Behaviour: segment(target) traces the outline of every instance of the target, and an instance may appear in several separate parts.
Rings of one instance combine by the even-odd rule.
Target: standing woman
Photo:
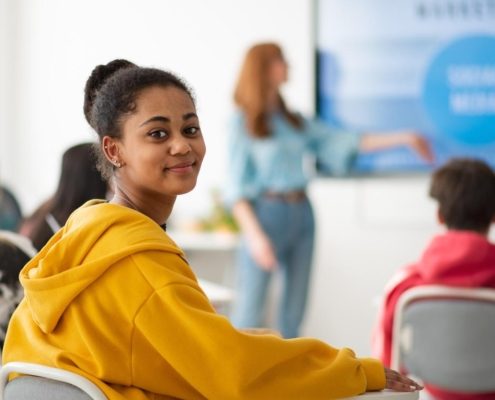
[[[65,225],[21,271],[20,278],[26,294],[10,322],[3,354],[3,363],[14,361],[34,362],[66,369],[83,375],[99,386],[110,400],[133,399],[316,399],[340,398],[385,387],[408,391],[420,388],[415,382],[383,366],[378,360],[356,358],[351,349],[335,349],[316,339],[285,340],[274,335],[255,335],[236,330],[224,316],[217,314],[199,285],[181,250],[166,233],[166,224],[178,196],[194,189],[205,152],[205,145],[193,97],[187,86],[173,74],[158,69],[129,66],[113,71],[106,65],[99,65],[92,73],[86,87],[86,99],[91,105],[90,120],[100,139],[100,168],[111,181],[115,196],[108,202],[101,200],[89,201],[73,213]]]
[[[317,155],[336,173],[341,173],[349,169],[357,153],[404,145],[412,148],[428,161],[432,158],[428,144],[421,136],[409,131],[382,133],[359,134],[352,132],[340,132],[315,120],[307,119],[289,110],[280,93],[280,87],[287,81],[288,67],[280,47],[272,43],[263,43],[254,46],[248,51],[239,75],[234,95],[239,111],[234,117],[230,133],[229,164],[230,179],[226,192],[226,200],[233,208],[233,213],[240,226],[244,236],[238,255],[238,295],[232,318],[233,324],[241,328],[259,327],[264,324],[267,294],[271,276],[276,271],[281,273],[283,281],[278,317],[278,329],[285,338],[298,337],[306,305],[312,260],[315,228],[312,208],[305,192],[308,180],[303,167],[305,157],[309,152]]]

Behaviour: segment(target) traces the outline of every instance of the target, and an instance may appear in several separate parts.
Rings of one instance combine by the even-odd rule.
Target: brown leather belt
[[[305,191],[301,190],[297,190],[299,191],[281,192],[271,192],[269,191],[264,193],[264,197],[266,198],[283,201],[291,203],[295,203],[303,201],[307,198],[306,195]]]

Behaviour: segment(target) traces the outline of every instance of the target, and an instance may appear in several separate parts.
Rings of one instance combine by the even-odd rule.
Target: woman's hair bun
[[[136,67],[134,63],[124,59],[116,59],[104,65],[99,65],[94,68],[86,83],[84,91],[84,103],[83,107],[86,120],[91,126],[91,112],[95,97],[98,91],[111,76],[116,72],[122,69]]]

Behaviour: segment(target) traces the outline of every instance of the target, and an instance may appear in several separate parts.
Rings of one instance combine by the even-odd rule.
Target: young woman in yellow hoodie
[[[85,115],[99,136],[100,168],[106,178],[111,179],[115,195],[110,202],[92,200],[73,213],[66,224],[22,270],[20,278],[26,295],[14,314],[9,327],[3,354],[3,362],[18,361],[34,362],[66,369],[84,375],[98,385],[110,399],[335,399],[386,388],[408,391],[419,389],[417,384],[394,371],[385,369],[378,360],[356,358],[351,349],[336,349],[318,340],[307,338],[288,340],[272,335],[256,335],[236,330],[225,317],[217,314],[202,291],[181,250],[166,233],[165,226],[177,196],[193,189],[205,154],[205,146],[193,98],[187,86],[173,74],[158,69],[138,67],[127,61],[117,60],[95,68],[86,85]]]

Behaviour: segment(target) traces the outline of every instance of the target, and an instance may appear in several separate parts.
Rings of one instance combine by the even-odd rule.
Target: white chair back
[[[98,386],[86,378],[75,373],[61,369],[32,363],[20,362],[11,362],[4,365],[0,370],[0,400],[16,400],[21,399],[42,400],[53,400],[57,398],[57,391],[61,390],[65,392],[65,398],[76,398],[80,399],[107,400],[107,398]],[[16,373],[24,375],[9,382],[8,383],[9,374]],[[26,392],[26,386],[31,386],[30,390]],[[15,389],[10,389],[11,385],[15,385]],[[41,392],[38,387],[43,389]]]

